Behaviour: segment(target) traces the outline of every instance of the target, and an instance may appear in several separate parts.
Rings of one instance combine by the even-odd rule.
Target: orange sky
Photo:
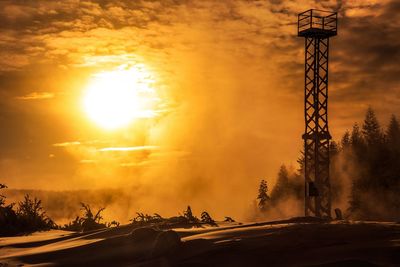
[[[400,6],[396,1],[291,1],[279,0],[261,1],[239,0],[213,1],[168,0],[158,1],[87,1],[66,0],[62,1],[0,1],[0,180],[15,188],[66,189],[131,185],[155,188],[156,198],[185,204],[193,199],[208,199],[205,205],[212,206],[211,199],[224,201],[228,207],[231,203],[230,196],[240,194],[233,203],[244,206],[254,197],[259,180],[265,178],[273,183],[280,164],[295,164],[302,146],[301,136],[304,129],[303,106],[304,40],[297,37],[297,13],[312,8],[339,10],[339,35],[331,40],[330,85],[330,130],[335,140],[356,121],[360,121],[367,106],[372,105],[384,123],[391,113],[399,113],[400,41],[398,37]],[[160,100],[155,108],[157,115],[151,118],[138,118],[126,127],[108,132],[88,118],[81,106],[85,88],[93,75],[102,71],[111,71],[123,65],[135,68],[143,66],[153,79],[151,86]],[[130,147],[135,149],[109,149],[116,147]]]

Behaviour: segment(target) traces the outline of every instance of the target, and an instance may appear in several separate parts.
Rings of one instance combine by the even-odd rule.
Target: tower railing
[[[309,33],[314,33],[323,32],[329,36],[337,35],[337,13],[314,9],[311,9],[298,14],[298,36],[305,36]]]

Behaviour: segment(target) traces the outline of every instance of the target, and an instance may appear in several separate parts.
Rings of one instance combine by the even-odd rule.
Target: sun
[[[83,107],[88,117],[98,125],[105,129],[111,130],[120,128],[128,125],[138,118],[146,118],[155,116],[154,103],[154,99],[157,99],[155,95],[155,91],[152,87],[153,80],[150,73],[142,66],[132,66],[134,67],[121,66],[115,70],[94,74],[84,92],[83,101]]]

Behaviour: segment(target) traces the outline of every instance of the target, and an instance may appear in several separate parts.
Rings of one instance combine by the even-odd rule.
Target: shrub
[[[34,199],[31,199],[29,195],[25,195],[24,200],[18,203],[17,214],[18,218],[21,228],[24,232],[31,232],[41,230],[48,230],[55,227],[55,223],[48,217],[43,209],[41,201],[35,197]]]
[[[215,220],[212,219],[208,212],[204,211],[201,214],[201,222],[204,222],[202,223],[208,224],[212,226],[218,226],[215,221]]]
[[[75,220],[65,225],[64,225],[63,229],[73,231],[86,231],[95,230],[108,227],[106,225],[106,224],[100,222],[104,218],[100,215],[105,209],[106,208],[101,208],[95,213],[93,213],[91,208],[89,204],[81,203],[81,211],[83,211],[83,217],[81,217],[77,216]]]
[[[14,208],[15,204],[13,203],[5,206],[5,196],[0,195],[0,236],[10,236],[19,234],[24,233],[28,233],[36,231],[49,230],[57,225],[47,216],[43,208],[40,200],[36,198],[31,199],[29,195],[25,195],[24,200],[19,202],[16,211]],[[0,183],[0,189],[6,188],[6,186]]]

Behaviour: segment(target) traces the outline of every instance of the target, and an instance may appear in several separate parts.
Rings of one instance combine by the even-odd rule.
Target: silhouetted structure
[[[337,33],[337,13],[329,12],[312,9],[298,14],[298,36],[305,38],[305,132],[303,136],[304,141],[305,165],[305,216],[331,217],[331,191],[329,175],[329,145],[331,137],[328,128],[328,67],[329,37],[334,37]]]

